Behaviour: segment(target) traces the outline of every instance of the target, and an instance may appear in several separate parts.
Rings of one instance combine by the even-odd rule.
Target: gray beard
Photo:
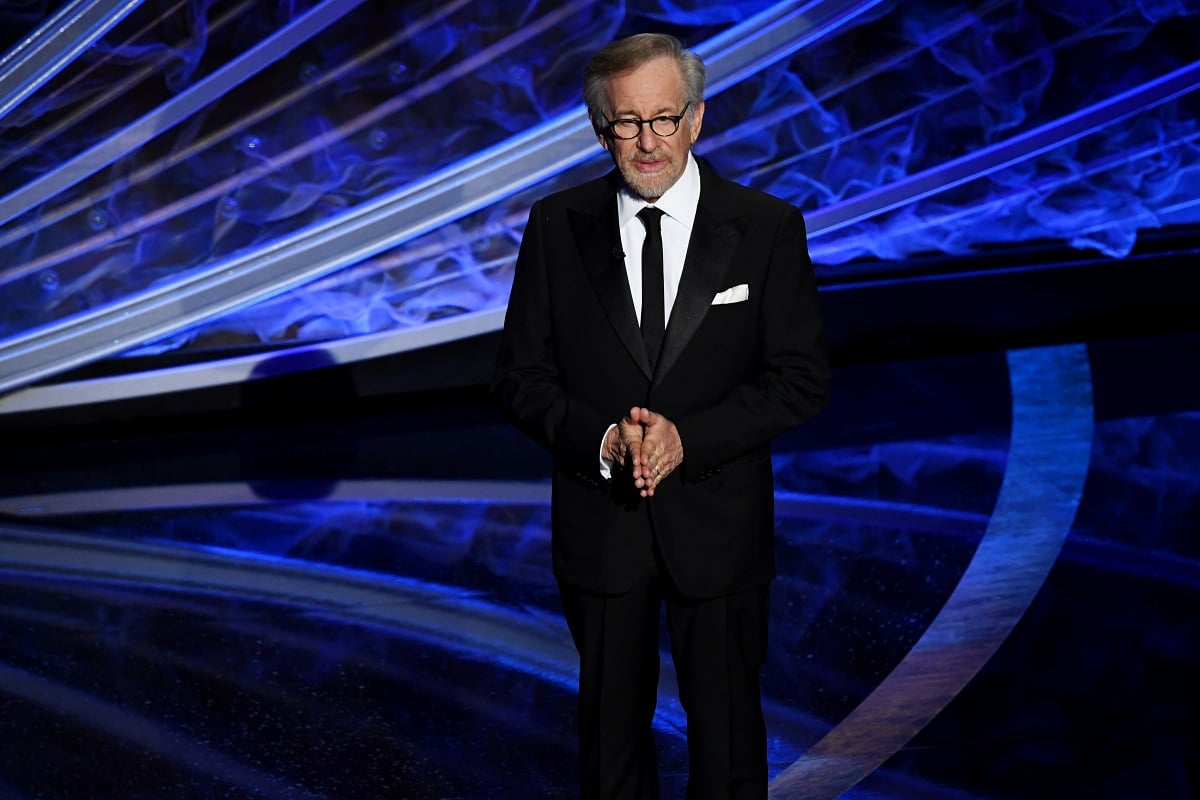
[[[677,182],[683,172],[668,179],[662,177],[646,178],[638,174],[631,169],[631,165],[626,164],[624,169],[620,170],[623,179],[631,192],[641,198],[651,202],[657,200]]]

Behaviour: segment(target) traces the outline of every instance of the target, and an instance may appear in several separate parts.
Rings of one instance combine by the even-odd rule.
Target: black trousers
[[[664,605],[681,703],[686,713],[689,762],[687,800],[764,800],[767,796],[766,734],[761,705],[759,674],[767,653],[768,584],[713,599],[689,600],[679,596],[656,563],[648,566],[644,580],[624,595],[604,595],[559,584],[565,615],[580,657],[579,703],[581,799],[586,800],[656,800],[659,796],[656,752],[652,732],[659,676],[659,627]]]

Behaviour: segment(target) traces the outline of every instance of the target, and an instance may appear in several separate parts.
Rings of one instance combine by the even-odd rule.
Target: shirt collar
[[[653,205],[665,212],[665,214],[683,225],[689,231],[693,228],[700,192],[700,179],[699,170],[694,157],[688,152],[687,163],[681,177]],[[634,219],[639,211],[650,204],[623,187],[618,193],[618,222],[622,228]]]

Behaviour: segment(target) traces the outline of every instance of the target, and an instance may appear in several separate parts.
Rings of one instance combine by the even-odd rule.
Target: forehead
[[[606,96],[610,113],[614,115],[629,115],[645,117],[666,113],[676,113],[684,103],[685,94],[683,80],[678,65],[668,57],[661,57],[646,63],[634,69],[611,78],[606,87]]]

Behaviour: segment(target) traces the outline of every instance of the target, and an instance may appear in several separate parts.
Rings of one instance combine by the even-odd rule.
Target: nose
[[[639,149],[645,152],[652,152],[657,148],[659,137],[651,129],[648,123],[642,126],[636,141]]]

